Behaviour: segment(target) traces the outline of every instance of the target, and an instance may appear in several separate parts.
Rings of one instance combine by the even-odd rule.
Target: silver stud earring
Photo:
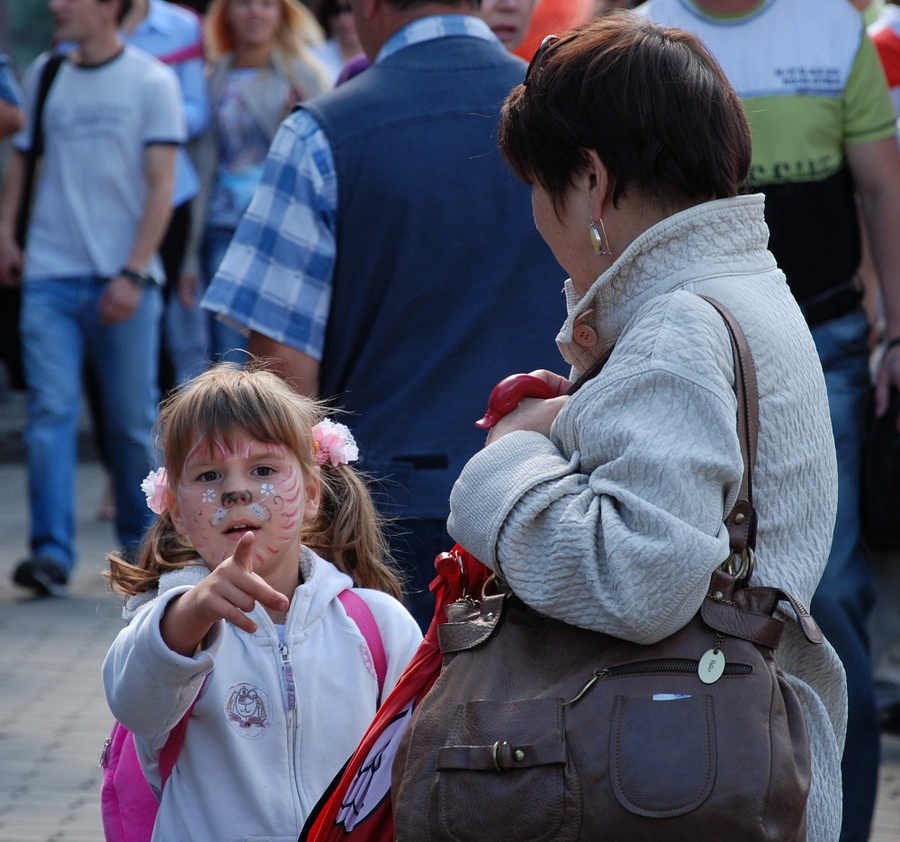
[[[589,228],[589,233],[592,250],[598,255],[606,255],[611,254],[608,244],[608,240],[602,219],[597,220],[601,229],[599,231],[596,224],[592,218]]]

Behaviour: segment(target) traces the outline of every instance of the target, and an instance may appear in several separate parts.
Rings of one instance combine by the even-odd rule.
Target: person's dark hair
[[[528,68],[527,83],[513,89],[503,107],[499,132],[500,150],[522,181],[538,183],[547,190],[557,208],[564,206],[565,196],[576,174],[587,166],[586,150],[593,149],[615,180],[613,203],[632,188],[663,205],[678,205],[734,196],[744,187],[750,166],[751,134],[741,103],[718,64],[697,37],[679,29],[664,28],[630,11],[614,10],[543,45]]]
[[[121,24],[132,8],[132,0],[119,0],[119,9],[117,17],[117,22]],[[101,0],[101,2],[111,2],[114,0]]]
[[[338,8],[341,2],[347,2],[347,0],[318,0],[312,7],[313,14],[325,34],[326,38],[331,38],[333,34],[333,19],[338,13]]]
[[[481,0],[387,0],[392,6],[401,11],[433,3],[435,3],[453,8],[465,7],[469,7],[476,11],[480,9],[481,4]]]

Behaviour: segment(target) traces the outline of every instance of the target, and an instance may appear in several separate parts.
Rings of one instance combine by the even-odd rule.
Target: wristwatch
[[[126,266],[120,270],[119,275],[123,276],[135,283],[140,287],[146,287],[154,285],[155,283],[154,279],[148,274],[140,272],[132,268]]]

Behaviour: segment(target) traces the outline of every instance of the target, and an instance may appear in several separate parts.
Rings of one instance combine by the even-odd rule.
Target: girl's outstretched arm
[[[251,551],[254,535],[248,532],[238,542],[234,554],[219,565],[200,583],[170,602],[161,624],[162,638],[168,647],[179,654],[190,657],[194,654],[214,624],[223,619],[250,633],[256,632],[257,624],[247,616],[257,602],[273,610],[287,611],[290,599],[274,589],[255,572]]]

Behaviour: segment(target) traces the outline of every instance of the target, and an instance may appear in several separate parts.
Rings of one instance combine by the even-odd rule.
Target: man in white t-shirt
[[[43,152],[24,249],[15,241],[15,221],[19,208],[28,152],[35,140],[37,90],[49,55],[40,56],[24,75],[27,126],[15,139],[16,152],[6,175],[0,207],[0,284],[23,283],[21,326],[29,414],[25,432],[31,513],[30,556],[14,570],[13,582],[42,594],[54,594],[66,586],[74,564],[74,475],[83,359],[87,352],[97,371],[103,405],[107,457],[115,489],[118,538],[126,553],[135,551],[148,521],[140,484],[152,462],[151,431],[155,416],[162,269],[156,251],[169,219],[176,149],[185,135],[177,78],[163,63],[121,43],[117,30],[131,0],[50,0],[56,40],[75,44],[60,65],[41,111]]]

